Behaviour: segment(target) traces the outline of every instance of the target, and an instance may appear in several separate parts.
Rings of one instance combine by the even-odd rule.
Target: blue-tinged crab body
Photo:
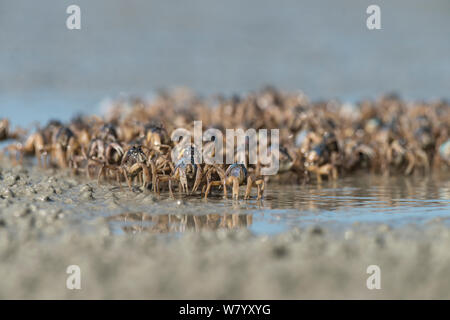
[[[56,135],[56,141],[59,145],[65,149],[69,145],[70,139],[74,137],[74,135],[72,131],[69,128],[65,127],[61,127],[58,131]]]
[[[279,149],[279,171],[280,173],[289,171],[292,167],[294,162],[293,158],[291,157],[288,151],[285,147],[280,146]]]
[[[243,164],[233,164],[229,166],[226,172],[226,177],[234,177],[238,178],[240,184],[244,183],[247,179],[248,174],[247,170]]]
[[[132,146],[127,152],[123,158],[122,163],[122,165],[131,166],[136,163],[144,163],[146,162],[146,158],[145,154],[140,146]]]
[[[432,128],[427,126],[423,126],[416,130],[414,134],[415,137],[420,146],[425,149],[432,148],[434,144],[432,130]]]
[[[306,159],[309,165],[310,164],[320,164],[326,161],[327,155],[328,157],[328,152],[327,147],[325,143],[321,143],[313,147],[313,148],[308,154]]]
[[[195,158],[196,150],[193,145],[189,145],[184,148],[179,154],[178,159],[176,162],[174,170],[174,178],[179,181],[181,191],[189,193],[189,185],[193,185],[193,192],[195,192],[200,182],[201,176],[201,169],[195,162]]]
[[[445,142],[439,147],[439,153],[443,160],[444,159],[450,166],[450,139]]]
[[[100,139],[106,142],[112,142],[117,140],[118,138],[118,134],[116,128],[113,124],[109,123],[108,123],[104,125],[100,128],[100,129],[97,136]]]

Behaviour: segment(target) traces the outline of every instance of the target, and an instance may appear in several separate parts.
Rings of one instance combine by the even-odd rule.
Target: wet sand
[[[289,230],[273,236],[255,234],[244,228],[231,229],[221,228],[197,232],[193,229],[173,236],[150,232],[130,232],[119,234],[112,231],[109,217],[101,212],[121,211],[121,202],[132,200],[150,210],[158,211],[162,207],[175,215],[189,212],[189,202],[166,199],[158,200],[153,194],[127,191],[120,192],[110,185],[100,186],[81,177],[72,177],[69,172],[38,169],[34,167],[13,167],[2,161],[0,169],[0,299],[22,298],[93,299],[99,298],[150,299],[292,299],[329,298],[333,299],[430,298],[450,298],[450,284],[446,280],[450,270],[450,232],[445,219],[437,218],[425,223],[392,228],[383,224],[353,224],[341,230],[322,226],[311,226]],[[67,290],[66,285],[66,267],[76,264],[81,268],[81,290]],[[376,264],[381,268],[381,290],[368,290],[366,267]],[[205,204],[206,211],[213,204]]]

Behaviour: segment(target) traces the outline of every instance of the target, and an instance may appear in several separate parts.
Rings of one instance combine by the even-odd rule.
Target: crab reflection
[[[209,214],[203,215],[181,214],[149,214],[142,212],[129,212],[113,216],[107,219],[112,223],[120,226],[123,231],[127,233],[147,232],[154,233],[180,233],[188,231],[200,232],[201,231],[213,231],[221,229],[229,230],[234,229],[247,228],[252,225],[253,219],[253,214]]]

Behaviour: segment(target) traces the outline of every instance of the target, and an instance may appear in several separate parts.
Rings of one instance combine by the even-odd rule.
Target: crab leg
[[[205,193],[205,199],[207,199],[209,193],[212,186],[218,186],[222,185],[222,181],[212,181],[208,182]]]
[[[201,182],[202,176],[202,170],[200,166],[197,166],[197,169],[195,182],[193,188],[191,192],[191,194],[197,191],[198,188]]]
[[[233,199],[238,200],[239,198],[239,178],[237,177],[232,177],[231,176],[232,180],[233,190],[232,188],[233,193],[232,195]]]
[[[251,190],[253,183],[252,177],[249,176],[247,180],[247,184],[246,191],[244,198],[245,199],[249,199],[251,191]],[[258,193],[259,195],[259,192]]]
[[[264,194],[265,187],[265,183],[264,179],[258,179],[260,180],[256,180],[255,183],[257,185],[258,191],[258,196],[257,198],[258,200],[262,198]]]

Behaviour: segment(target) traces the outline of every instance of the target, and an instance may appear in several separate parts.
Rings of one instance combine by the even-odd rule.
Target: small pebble
[[[3,190],[2,191],[1,195],[6,199],[10,198],[14,198],[15,196],[15,195],[11,189],[10,188],[6,188]]]

